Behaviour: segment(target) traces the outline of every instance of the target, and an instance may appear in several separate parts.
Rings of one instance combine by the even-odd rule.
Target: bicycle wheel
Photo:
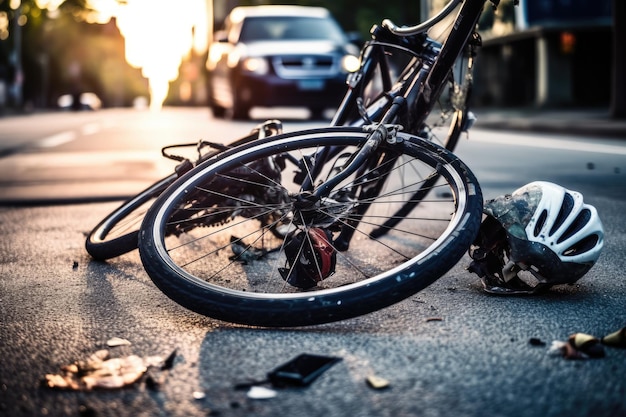
[[[120,256],[137,248],[139,227],[148,208],[155,199],[178,177],[176,172],[158,181],[123,203],[98,223],[87,236],[85,247],[90,256],[97,260],[104,260]]]
[[[182,174],[175,172],[153,184],[125,202],[104,218],[88,235],[85,244],[87,252],[95,259],[104,260],[119,256],[137,248],[137,238],[144,215],[151,204],[163,191]],[[181,144],[173,145],[163,148],[162,153],[169,158],[182,162],[175,171],[192,169],[193,165],[188,159],[178,156],[166,154],[165,149],[184,147],[195,145],[200,150],[206,148],[211,150],[198,157],[197,164],[217,154],[225,149],[226,145],[202,141],[197,144]],[[277,134],[282,131],[282,123],[277,120],[268,120],[252,130],[251,134],[235,141],[229,146],[234,147],[255,140],[261,135],[268,135]]]
[[[437,143],[451,151],[455,149],[462,133],[467,132],[473,122],[473,116],[469,111],[469,104],[471,85],[471,66],[468,66],[465,59],[459,58],[451,71],[444,88],[435,105],[426,119],[422,134],[427,139]]]
[[[259,326],[303,326],[341,320],[371,312],[398,302],[428,286],[458,262],[474,239],[482,216],[482,196],[475,177],[459,159],[440,146],[407,134],[398,133],[396,143],[383,143],[374,157],[393,154],[393,167],[383,168],[387,175],[384,186],[373,195],[367,191],[372,178],[376,179],[377,171],[368,170],[361,175],[353,175],[333,187],[327,196],[315,201],[301,185],[311,172],[318,172],[312,183],[321,187],[324,179],[343,168],[354,151],[366,141],[367,134],[352,128],[326,128],[275,136],[228,151],[189,172],[164,192],[146,214],[139,237],[139,249],[144,268],[158,288],[179,304],[195,312],[224,321]],[[368,234],[397,211],[423,182],[437,175],[431,195],[382,237],[373,240]],[[337,250],[332,241],[348,227],[355,229],[347,247]],[[320,171],[314,160],[321,159],[320,149],[335,149]],[[367,206],[365,213],[355,214],[361,206]]]

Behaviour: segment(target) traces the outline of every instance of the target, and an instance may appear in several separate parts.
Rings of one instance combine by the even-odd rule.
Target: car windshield
[[[262,17],[249,17],[244,20],[240,37],[240,41],[247,42],[261,40],[333,40],[339,42],[344,42],[344,34],[334,20],[328,19],[308,17],[280,16],[264,16]]]

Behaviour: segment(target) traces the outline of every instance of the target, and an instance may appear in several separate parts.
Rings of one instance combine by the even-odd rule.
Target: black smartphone
[[[333,365],[341,360],[341,358],[309,354],[301,354],[268,373],[268,378],[271,383],[276,386],[283,386],[287,385],[304,386],[308,385],[312,382],[325,371]]]

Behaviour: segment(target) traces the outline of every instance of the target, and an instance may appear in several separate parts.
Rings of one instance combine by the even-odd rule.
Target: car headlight
[[[259,75],[264,75],[268,73],[269,69],[269,65],[266,59],[257,57],[250,57],[243,60],[242,65],[242,70],[249,72]]]
[[[360,67],[360,60],[357,56],[351,55],[346,55],[342,58],[341,65],[343,70],[349,73],[356,72]]]

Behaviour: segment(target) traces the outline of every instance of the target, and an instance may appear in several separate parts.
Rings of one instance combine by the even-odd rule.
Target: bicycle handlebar
[[[427,20],[417,25],[408,27],[399,27],[393,23],[390,19],[384,19],[381,25],[394,34],[400,36],[409,36],[418,34],[426,31],[449,15],[456,7],[459,4],[465,0],[451,0],[439,13]]]

